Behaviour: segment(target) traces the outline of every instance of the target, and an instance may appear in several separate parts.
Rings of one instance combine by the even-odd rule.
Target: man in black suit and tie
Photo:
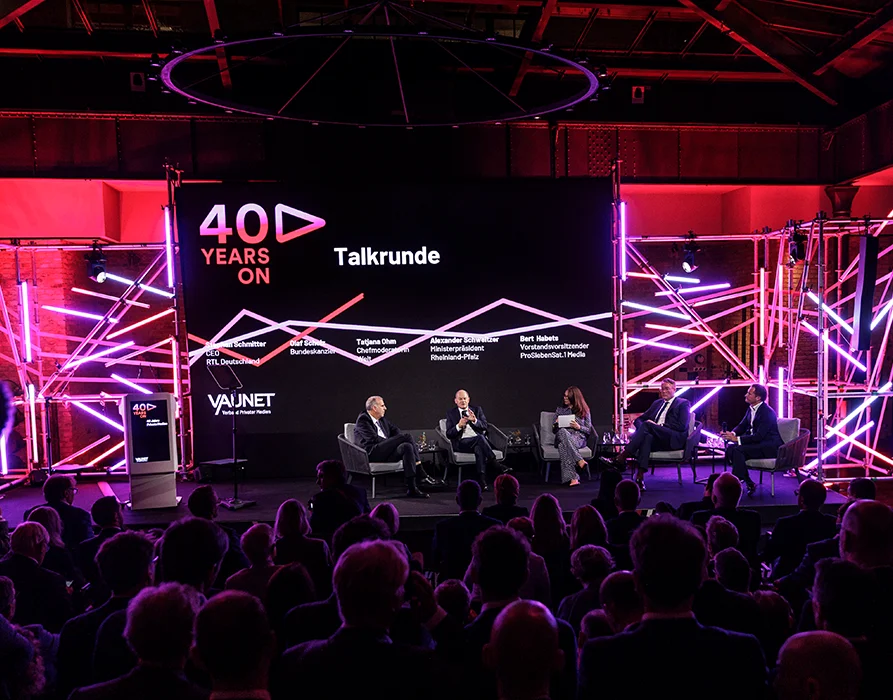
[[[757,485],[750,479],[745,460],[763,458],[775,458],[783,441],[778,430],[776,413],[766,402],[768,395],[767,388],[760,384],[753,384],[748,389],[744,399],[750,408],[739,424],[732,431],[723,431],[720,436],[731,443],[726,450],[726,458],[733,466],[732,473],[747,485],[748,496],[752,495]]]
[[[48,478],[43,487],[43,494],[46,501],[45,505],[50,507],[57,511],[63,524],[62,537],[66,548],[75,555],[78,544],[94,536],[90,513],[83,509],[72,505],[78,491],[74,477],[69,475],[56,475]],[[32,511],[41,506],[36,506],[24,512],[23,522],[28,520]]]
[[[486,476],[486,468],[488,464],[495,464],[495,456],[487,436],[488,426],[482,407],[470,405],[470,397],[467,391],[461,389],[455,394],[454,401],[456,406],[448,411],[446,415],[446,435],[456,452],[474,453],[479,482],[483,491],[489,491]],[[505,469],[503,473],[511,470]]]
[[[428,499],[429,495],[419,490],[419,484],[438,485],[438,481],[434,480],[425,473],[419,456],[418,449],[409,433],[402,432],[384,417],[388,407],[381,396],[371,396],[366,400],[365,411],[358,416],[355,429],[356,439],[366,451],[371,461],[377,462],[402,461],[407,489],[407,497]]]
[[[644,698],[670,697],[691,700],[709,700],[716,697],[719,687],[725,700],[763,698],[767,689],[767,669],[761,646],[755,637],[700,625],[691,611],[694,598],[706,575],[706,550],[702,537],[691,525],[667,514],[652,516],[636,530],[630,543],[636,586],[643,596],[645,613],[640,624],[614,636],[589,640],[582,650],[579,675],[579,700],[627,697],[634,678],[636,696]],[[699,667],[696,673],[679,672],[689,667],[695,658]],[[647,674],[641,671],[647,663]]]
[[[630,458],[638,458],[638,468],[636,481],[641,491],[645,491],[644,476],[648,469],[651,453],[655,451],[683,450],[688,436],[690,417],[690,404],[686,399],[675,396],[676,384],[674,380],[667,378],[660,383],[660,398],[652,404],[647,411],[634,421],[635,430],[628,444],[613,461],[613,465],[625,468],[625,461]]]

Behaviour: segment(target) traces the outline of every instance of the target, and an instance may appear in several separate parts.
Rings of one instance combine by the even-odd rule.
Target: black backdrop
[[[242,344],[190,356],[195,462],[229,457],[230,408],[206,365],[229,363],[244,385],[236,399],[240,456],[248,456],[253,474],[308,475],[320,459],[338,456],[336,435],[359,414],[368,395],[382,394],[389,408],[388,417],[402,428],[432,429],[450,406],[456,389],[464,387],[496,426],[523,426],[536,422],[540,410],[553,409],[568,384],[579,384],[592,408],[595,423],[611,421],[611,339],[568,325],[538,330],[502,336],[497,342],[436,336],[401,352],[382,356],[421,336],[396,330],[434,330],[505,298],[529,308],[519,309],[503,303],[452,328],[451,333],[483,334],[555,321],[530,309],[570,319],[608,312],[611,306],[610,185],[608,180],[522,180],[413,185],[184,184],[177,192],[177,218],[190,353],[196,352],[244,309],[273,322],[318,321],[340,309],[328,323],[383,327],[391,330],[317,328],[299,341],[282,329],[243,339]],[[337,248],[419,252],[425,246],[428,264],[350,265],[347,252],[340,266]],[[277,204],[325,219],[325,226],[280,243],[275,235]],[[222,342],[264,329],[269,322],[245,315],[220,337]],[[285,234],[309,223],[286,211],[281,229]],[[250,202],[244,218],[245,242],[236,231],[237,212]],[[232,235],[201,235],[203,226],[232,228]],[[587,325],[610,332],[611,320],[587,321]],[[260,241],[260,210],[266,212],[268,232]],[[439,262],[431,264],[431,250],[439,253]]]

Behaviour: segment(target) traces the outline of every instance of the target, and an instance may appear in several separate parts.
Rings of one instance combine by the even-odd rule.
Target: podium
[[[143,510],[176,507],[179,501],[176,491],[176,474],[177,466],[175,398],[171,393],[154,393],[150,394],[127,394],[120,406],[125,427],[125,456],[131,491],[130,504],[132,510]]]

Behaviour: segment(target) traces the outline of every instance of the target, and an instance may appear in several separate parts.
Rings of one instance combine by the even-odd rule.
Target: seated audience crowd
[[[188,500],[189,514],[160,531],[127,530],[120,504],[112,497],[99,498],[88,513],[74,504],[77,489],[71,476],[53,475],[44,484],[46,504],[28,511],[0,552],[0,700],[150,700],[274,700],[300,698],[527,700],[594,700],[636,697],[871,700],[889,696],[884,674],[893,661],[893,510],[875,499],[874,482],[857,478],[837,519],[821,513],[826,488],[808,480],[799,487],[799,514],[780,519],[765,539],[757,512],[739,507],[743,484],[729,472],[710,479],[703,500],[645,517],[638,509],[641,493],[634,480],[618,480],[612,504],[603,494],[567,518],[555,495],[539,495],[529,512],[518,503],[521,488],[513,475],[501,475],[494,484],[495,505],[484,507],[479,483],[462,481],[456,492],[457,515],[437,524],[430,551],[412,551],[400,538],[400,515],[393,503],[379,503],[372,511],[361,489],[347,485],[341,463],[329,461],[319,465],[320,492],[309,507],[294,499],[283,501],[273,524],[255,523],[241,535],[217,523],[218,499],[212,486],[196,487]]]

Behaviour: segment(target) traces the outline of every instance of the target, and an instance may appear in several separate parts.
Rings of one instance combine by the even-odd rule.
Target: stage
[[[255,522],[273,523],[279,504],[290,497],[306,502],[318,489],[314,481],[307,479],[258,479],[239,485],[239,497],[256,501],[256,505],[238,511],[220,510],[219,520],[241,529]],[[401,531],[430,531],[438,520],[456,514],[455,485],[430,493],[430,498],[425,500],[405,498],[400,478],[396,475],[388,481],[379,483],[376,502],[389,501],[397,505],[401,518]],[[574,510],[598,496],[599,482],[596,477],[578,487],[569,488],[556,483],[544,484],[539,473],[522,471],[515,473],[521,483],[520,504],[529,507],[540,494],[549,492],[558,497],[568,520]],[[704,485],[692,483],[691,471],[683,471],[683,483],[679,485],[675,468],[660,468],[646,478],[647,491],[643,494],[641,509],[652,509],[659,501],[665,501],[676,507],[682,502],[699,500],[702,496]],[[770,527],[778,518],[797,512],[796,480],[778,474],[776,478],[776,497],[771,497],[768,476],[752,497],[743,496],[741,505],[759,511],[764,527]],[[177,509],[133,512],[128,510],[125,514],[126,525],[136,528],[162,527],[187,514],[186,499],[199,484],[180,480],[176,489],[183,500]],[[19,523],[25,510],[44,501],[40,488],[21,486],[4,493],[0,505],[4,516],[12,526]],[[129,498],[129,486],[126,480],[103,481],[85,477],[78,480],[79,492],[74,505],[87,508],[108,489],[123,502]],[[834,513],[844,498],[834,491],[829,491],[825,511]],[[232,496],[232,482],[215,481],[214,486],[220,498]],[[484,493],[484,506],[494,503],[493,492]],[[359,478],[353,482],[370,490],[368,480]],[[709,468],[701,468],[697,474],[702,479],[710,473]]]

